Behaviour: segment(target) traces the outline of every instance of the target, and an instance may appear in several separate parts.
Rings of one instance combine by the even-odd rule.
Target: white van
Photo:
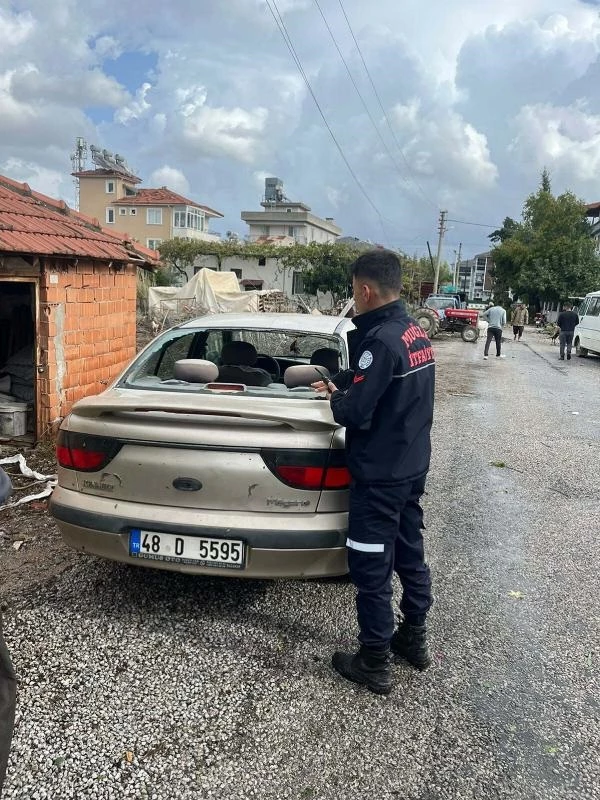
[[[574,343],[577,355],[581,357],[586,357],[590,352],[600,356],[600,291],[588,293],[580,305],[578,314],[580,321],[576,327],[574,334]]]

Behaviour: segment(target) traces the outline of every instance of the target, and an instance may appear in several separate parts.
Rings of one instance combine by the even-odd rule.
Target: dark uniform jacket
[[[395,301],[371,312],[355,317],[353,321],[357,329],[348,335],[351,372],[340,373],[334,380],[340,390],[333,393],[331,403],[334,419],[346,428],[346,447],[348,467],[353,479],[359,483],[394,484],[410,481],[425,474],[429,467],[431,449],[430,432],[433,417],[435,364],[433,351],[427,335],[406,312],[402,301]]]

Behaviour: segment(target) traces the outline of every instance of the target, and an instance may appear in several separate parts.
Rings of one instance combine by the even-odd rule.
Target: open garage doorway
[[[37,333],[37,281],[24,278],[4,278],[0,279],[0,442],[13,441],[34,442],[37,434],[37,352],[38,348]]]

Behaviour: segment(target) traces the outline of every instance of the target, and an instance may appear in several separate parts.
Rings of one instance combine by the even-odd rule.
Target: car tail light
[[[294,488],[319,491],[323,490],[346,489],[350,483],[350,475],[345,463],[345,454],[343,450],[299,450],[295,451],[281,450],[262,451],[262,456],[269,469],[284,483]]]
[[[56,454],[59,465],[64,468],[87,472],[95,472],[101,470],[111,461],[121,448],[121,443],[111,438],[84,434],[60,430],[57,439]]]

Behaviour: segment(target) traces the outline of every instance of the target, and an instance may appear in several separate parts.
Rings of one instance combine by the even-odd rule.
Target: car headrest
[[[320,348],[313,352],[310,360],[310,364],[325,367],[329,372],[331,376],[339,372],[339,352],[333,348]]]
[[[314,365],[297,365],[286,368],[284,375],[284,384],[289,389],[303,386],[306,387],[323,379],[323,375],[318,372]],[[320,367],[319,370],[329,378],[330,374],[326,368]]]
[[[226,365],[247,366],[251,367],[255,365],[257,358],[257,349],[250,343],[242,341],[233,341],[224,345],[221,352],[221,364]]]
[[[219,371],[218,367],[213,363],[209,361],[201,359],[183,359],[175,362],[173,373],[175,379],[182,380],[193,383],[209,383],[217,379]]]

